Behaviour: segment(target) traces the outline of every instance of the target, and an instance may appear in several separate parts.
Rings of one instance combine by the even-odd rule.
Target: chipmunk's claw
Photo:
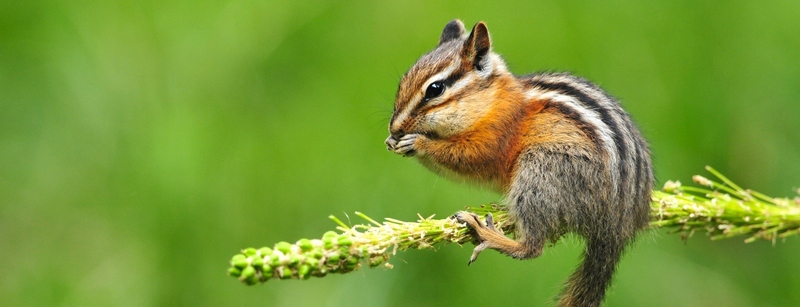
[[[470,265],[477,260],[478,255],[489,246],[485,243],[486,242],[479,243],[481,244],[476,245],[470,258],[468,262],[468,266]]]
[[[475,247],[468,263],[468,265],[476,261],[481,252],[490,246],[489,242],[485,241],[481,234],[483,232],[488,231],[499,232],[494,225],[493,217],[490,213],[485,216],[486,224],[484,225],[480,220],[478,215],[468,212],[462,211],[455,214],[454,217],[458,222],[466,224],[473,232],[477,241],[479,242]]]

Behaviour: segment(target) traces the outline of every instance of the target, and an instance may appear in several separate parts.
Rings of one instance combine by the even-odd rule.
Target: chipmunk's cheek
[[[441,135],[440,131],[444,125],[441,121],[441,117],[436,113],[432,112],[423,116],[419,118],[417,123],[415,127],[415,132],[418,133],[428,135]]]
[[[414,130],[416,133],[427,134],[436,130],[438,125],[435,114],[429,114],[419,118],[415,126]]]
[[[460,134],[469,129],[472,122],[462,114],[456,110],[445,112],[438,114],[435,128],[431,130],[437,135],[443,137],[448,137]]]

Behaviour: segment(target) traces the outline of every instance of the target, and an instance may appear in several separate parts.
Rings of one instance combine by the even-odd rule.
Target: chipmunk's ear
[[[489,63],[489,57],[487,56],[491,49],[491,42],[487,26],[484,22],[479,22],[473,27],[472,31],[464,44],[462,51],[462,56],[466,59],[471,62],[474,68],[480,71],[487,67]]]
[[[446,42],[451,40],[460,38],[466,31],[463,23],[460,20],[456,19],[447,23],[440,37],[439,45]]]

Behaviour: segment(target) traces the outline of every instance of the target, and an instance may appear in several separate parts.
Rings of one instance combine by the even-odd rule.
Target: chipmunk
[[[650,196],[654,179],[647,143],[620,104],[593,83],[566,73],[544,73],[515,76],[507,68],[502,58],[492,51],[490,36],[485,22],[478,22],[467,36],[463,22],[454,19],[445,26],[436,48],[420,58],[401,79],[389,127],[390,135],[385,142],[389,150],[404,156],[413,156],[426,167],[439,174],[481,184],[501,192],[515,224],[515,241],[495,228],[491,215],[487,216],[485,225],[473,213],[461,212],[454,216],[473,230],[478,242],[469,261],[474,262],[481,251],[490,248],[517,259],[535,258],[540,255],[546,242],[555,242],[566,233],[578,233],[586,242],[582,264],[571,276],[559,298],[560,306],[600,306],[623,251],[648,224]]]

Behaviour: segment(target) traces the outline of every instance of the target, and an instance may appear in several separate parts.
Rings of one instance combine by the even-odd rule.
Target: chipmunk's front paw
[[[416,144],[423,136],[419,134],[406,134],[397,139],[393,136],[389,136],[385,142],[387,146],[387,149],[396,153],[407,157],[412,156],[417,152]]]

